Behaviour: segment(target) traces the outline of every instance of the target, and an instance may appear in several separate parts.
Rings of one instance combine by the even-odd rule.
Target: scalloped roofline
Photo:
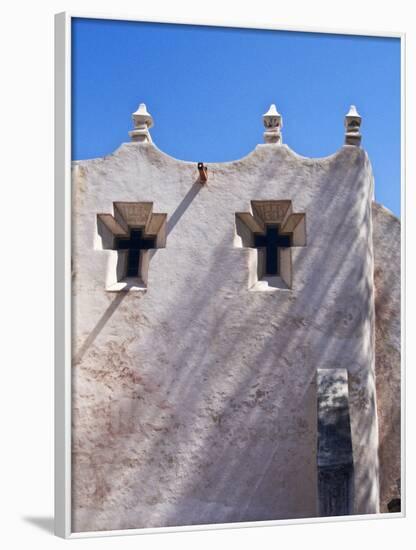
[[[309,157],[299,154],[286,144],[262,144],[256,144],[254,149],[242,157],[230,161],[216,162],[203,162],[208,166],[225,166],[241,163],[252,158],[262,150],[276,151],[280,150],[284,150],[288,153],[295,159],[303,162],[320,164],[332,161],[344,151],[348,149],[360,150],[368,157],[366,150],[360,147],[345,144],[329,155],[321,157]],[[171,161],[185,165],[195,165],[197,161],[184,160],[176,158],[162,150],[153,142],[124,142],[111,153],[100,157],[96,157],[88,159],[74,160],[70,163],[74,166],[84,163],[105,160],[115,156],[125,148],[151,148],[162,156]]]

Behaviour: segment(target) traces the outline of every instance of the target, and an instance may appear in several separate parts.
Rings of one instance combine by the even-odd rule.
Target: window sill
[[[145,284],[138,278],[133,277],[131,278],[126,278],[112,285],[106,287],[106,291],[111,292],[146,292],[147,288]]]
[[[283,280],[280,276],[266,276],[256,282],[249,290],[252,292],[270,292],[287,291],[291,290]]]

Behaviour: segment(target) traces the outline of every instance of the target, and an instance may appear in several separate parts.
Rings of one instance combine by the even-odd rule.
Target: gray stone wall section
[[[354,513],[378,512],[377,416],[375,403],[374,356],[373,268],[371,222],[372,173],[364,150],[348,145],[326,159],[308,159],[298,156],[286,146],[262,145],[245,158],[231,163],[208,164],[208,184],[201,186],[195,163],[180,162],[160,152],[152,143],[128,143],[106,158],[75,163],[73,181],[73,496],[73,531],[82,531],[312,517],[317,516],[317,443],[316,368],[349,369],[350,409],[355,471]],[[292,248],[293,282],[291,290],[249,292],[249,270],[255,250],[235,247],[235,212],[246,212],[252,200],[291,200],[295,212],[306,212],[306,247]],[[167,213],[167,247],[154,252],[149,263],[147,292],[105,292],[107,270],[117,252],[103,248],[97,228],[97,213],[112,213],[113,201],[153,201],[155,212]]]
[[[380,204],[373,203],[372,211],[373,221],[375,299],[376,325],[375,340],[376,362],[376,380],[379,429],[380,491],[380,508],[382,512],[388,512],[388,503],[400,498],[401,474],[401,326],[401,298],[400,257],[401,227],[400,220]]]
[[[353,513],[354,499],[353,455],[349,408],[348,379],[348,369],[318,369],[317,374],[318,435],[317,442],[318,486],[319,512],[321,517],[349,515]]]

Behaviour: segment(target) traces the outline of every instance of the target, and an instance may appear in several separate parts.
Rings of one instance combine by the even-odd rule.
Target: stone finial
[[[281,144],[282,141],[281,136],[281,129],[283,125],[282,116],[277,112],[275,104],[271,104],[268,112],[263,115],[263,123],[266,130],[264,133],[264,139],[265,143],[272,143]]]
[[[357,111],[355,106],[351,104],[349,112],[345,115],[345,144],[359,146],[361,142],[361,135],[360,130],[361,122],[362,118]]]
[[[142,142],[152,142],[149,130],[153,125],[153,118],[148,112],[145,104],[141,103],[136,111],[132,115],[133,120],[134,124],[134,130],[130,131],[129,135],[133,141]]]

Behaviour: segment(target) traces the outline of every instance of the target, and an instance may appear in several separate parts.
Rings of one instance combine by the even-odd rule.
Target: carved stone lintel
[[[289,200],[252,200],[251,205],[254,213],[267,224],[284,224],[288,216],[292,211],[292,202]]]

